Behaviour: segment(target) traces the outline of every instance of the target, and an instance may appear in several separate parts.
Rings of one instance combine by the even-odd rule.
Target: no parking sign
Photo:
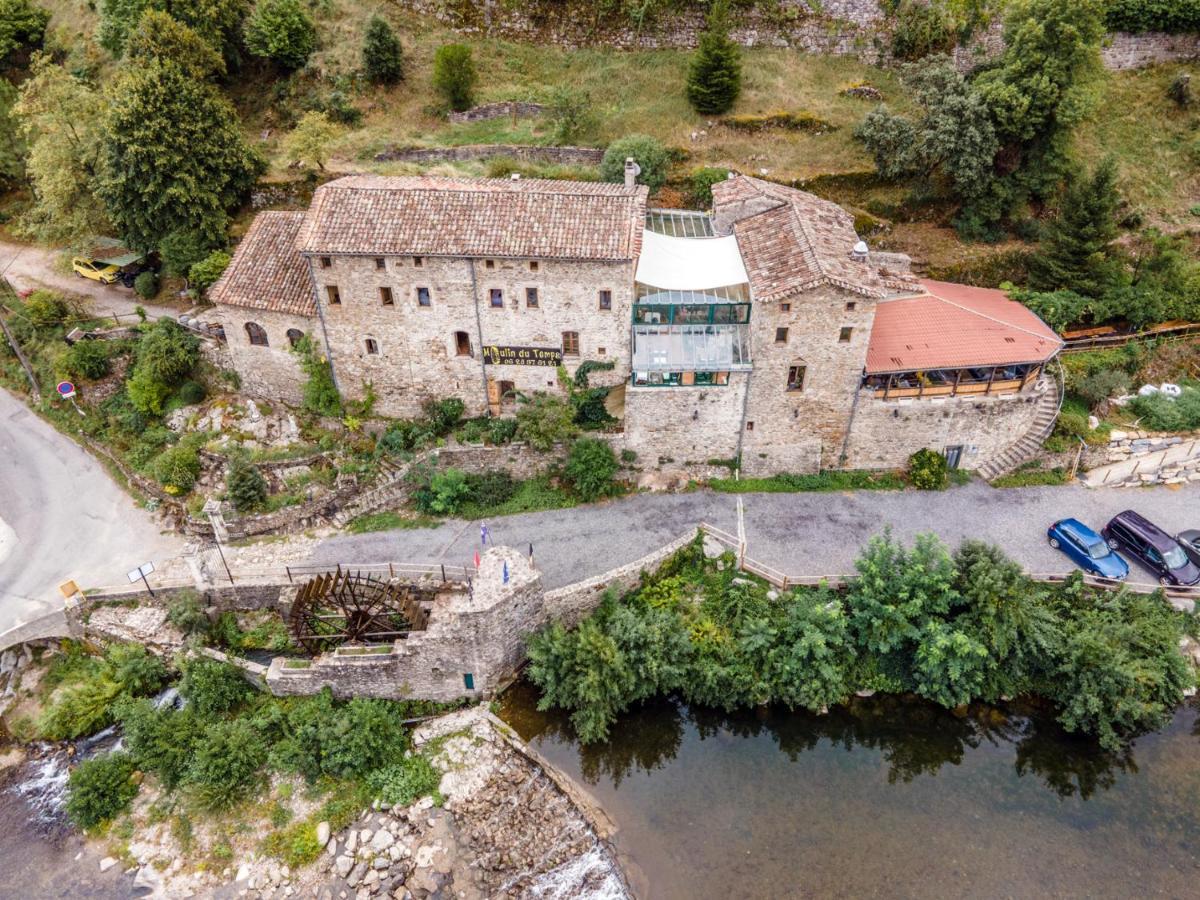
[[[64,381],[57,384],[56,389],[61,399],[68,400],[74,398],[76,394],[75,386],[72,382]]]

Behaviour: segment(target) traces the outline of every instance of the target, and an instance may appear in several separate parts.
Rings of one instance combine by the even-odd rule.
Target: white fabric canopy
[[[637,267],[636,282],[663,290],[700,291],[747,283],[748,278],[735,236],[700,238],[674,237],[644,229],[641,253]]]

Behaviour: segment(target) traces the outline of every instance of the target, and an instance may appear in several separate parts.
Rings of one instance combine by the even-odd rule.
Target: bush
[[[1140,396],[1131,401],[1130,408],[1142,419],[1141,426],[1158,431],[1188,431],[1200,429],[1200,389],[1188,385],[1178,398],[1172,399],[1160,393],[1152,394],[1145,397]]]
[[[428,795],[436,795],[442,776],[425,756],[415,754],[406,758],[400,763],[389,766],[372,773],[368,778],[368,783],[379,800],[394,807],[405,807]]]
[[[1173,79],[1168,89],[1167,96],[1181,109],[1189,109],[1193,104],[1193,94],[1190,82],[1190,73],[1179,73]]]
[[[203,723],[188,710],[177,711],[171,708],[156,709],[150,700],[141,700],[121,704],[116,712],[123,729],[124,746],[134,758],[138,767],[157,776],[167,790],[172,790],[185,780],[196,744],[204,733]]]
[[[189,280],[199,289],[203,291],[214,285],[227,268],[231,260],[231,255],[223,250],[214,250],[201,260],[193,264],[188,271]]]
[[[186,774],[186,781],[196,787],[198,796],[202,803],[211,808],[227,807],[253,793],[262,783],[264,776],[263,769],[267,761],[267,744],[247,719],[237,719],[229,722],[217,722],[207,727],[195,746],[194,753]]]
[[[247,49],[255,56],[271,59],[286,69],[299,69],[305,65],[316,46],[316,28],[298,0],[258,0],[244,27],[244,38]]]
[[[189,376],[199,361],[199,340],[177,323],[167,319],[159,319],[140,339],[132,375],[126,387],[129,398],[137,410],[145,414],[161,414],[173,388]]]
[[[430,430],[434,434],[438,436],[444,436],[450,433],[460,422],[465,408],[463,401],[457,398],[447,398],[440,400],[428,400],[423,404],[422,409]]]
[[[518,408],[516,415],[516,437],[538,450],[549,451],[556,443],[571,440],[579,431],[574,422],[575,412],[571,404],[560,397],[544,393],[538,393]]]
[[[395,454],[411,452],[434,437],[425,425],[411,420],[400,420],[389,425],[384,433],[378,440],[377,447],[386,453]]]
[[[418,508],[423,512],[445,515],[452,515],[457,512],[460,506],[467,501],[471,493],[466,474],[459,469],[450,469],[434,474],[428,485],[416,491],[415,500]]]
[[[306,335],[293,346],[293,351],[300,359],[301,367],[307,377],[303,390],[303,406],[305,410],[320,416],[340,416],[342,412],[341,398],[333,378],[331,366],[326,358],[319,353],[317,348],[310,335]]]
[[[199,717],[208,718],[228,712],[243,704],[251,695],[252,689],[233,666],[205,657],[193,657],[184,662],[182,669],[183,676],[179,685],[180,694],[190,703]]]
[[[590,502],[612,494],[618,489],[613,477],[620,466],[611,447],[607,442],[592,438],[581,438],[573,443],[571,448],[565,470],[576,494],[584,501]]]
[[[164,270],[168,275],[176,277],[186,277],[193,266],[198,264],[213,251],[214,241],[211,234],[199,230],[183,228],[171,232],[160,240],[158,247]]]
[[[79,340],[71,346],[63,356],[62,365],[65,372],[73,377],[94,380],[104,377],[110,370],[109,351],[104,342],[97,340]]]
[[[1123,371],[1111,369],[1103,369],[1080,380],[1075,387],[1076,393],[1088,403],[1089,407],[1095,407],[1112,397],[1120,396],[1129,393],[1131,382],[1129,376]]]
[[[264,842],[263,848],[265,852],[278,858],[286,865],[295,869],[312,863],[318,858],[324,848],[317,840],[316,827],[314,823],[306,821],[295,823],[287,827],[269,834]]]
[[[37,328],[53,328],[63,324],[69,313],[69,308],[66,302],[56,294],[45,290],[36,290],[31,293],[24,303],[24,309],[31,323]]]
[[[402,80],[404,75],[404,63],[402,45],[387,21],[378,15],[373,15],[368,22],[365,32],[362,53],[363,69],[369,81],[378,84],[395,84]]]
[[[518,427],[517,421],[512,418],[491,418],[488,423],[487,442],[494,445],[502,445],[510,443],[516,435]]]
[[[185,445],[176,445],[165,450],[153,461],[152,468],[153,475],[171,494],[183,494],[190,491],[199,475],[201,466],[198,451],[193,447]]]
[[[165,679],[165,668],[160,660],[140,645],[113,644],[106,651],[102,660],[91,662],[77,671],[77,677],[55,694],[52,703],[43,710],[38,722],[38,730],[43,737],[50,740],[72,739],[95,733],[112,723],[115,709],[123,699],[154,693]]]
[[[74,824],[83,829],[90,829],[116,816],[127,808],[138,791],[138,786],[134,781],[135,762],[131,754],[118,751],[82,762],[70,775],[66,805],[66,813]]]
[[[556,144],[571,144],[592,131],[595,125],[595,120],[590,94],[564,85],[557,85],[552,90],[546,104],[546,114],[553,127],[553,137]]]
[[[657,191],[666,181],[669,162],[669,153],[658,140],[650,136],[642,134],[633,134],[621,138],[611,143],[606,150],[601,162],[600,171],[601,181],[620,183],[624,182],[625,160],[631,156],[640,167],[639,182],[648,186],[651,192]]]
[[[937,53],[944,53],[953,49],[955,38],[949,19],[939,3],[917,0],[903,0],[898,4],[892,36],[892,54],[894,58],[906,61],[915,61]]]
[[[948,484],[948,470],[945,457],[933,450],[926,448],[916,452],[909,457],[908,464],[908,474],[909,482],[915,487],[922,490],[944,490]]]
[[[178,391],[179,398],[185,405],[195,405],[201,403],[207,395],[204,386],[198,382],[191,380],[183,382]]]
[[[711,208],[713,204],[712,187],[728,178],[729,170],[724,168],[704,167],[693,172],[688,181],[689,188],[688,195],[689,203],[696,208],[707,210]]]
[[[466,110],[472,105],[477,76],[471,49],[463,44],[449,44],[438,47],[434,60],[433,85],[452,109],[458,111]]]
[[[267,483],[257,466],[252,465],[243,455],[239,454],[231,458],[228,468],[226,482],[227,494],[236,509],[240,512],[245,512],[263,503],[267,497]]]
[[[1108,0],[1106,15],[1106,25],[1109,30],[1137,33],[1158,31],[1172,33],[1190,33],[1200,31],[1200,4],[1192,0]]]
[[[190,589],[183,589],[176,594],[168,601],[167,621],[186,636],[197,634],[205,634],[208,630],[210,621],[197,593]]]
[[[147,270],[141,272],[135,277],[134,284],[134,290],[139,297],[147,300],[152,299],[158,294],[159,288],[158,276],[153,271]]]

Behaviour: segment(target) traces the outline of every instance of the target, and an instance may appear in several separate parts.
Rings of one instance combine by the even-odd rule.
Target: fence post
[[[445,565],[443,562],[440,567],[441,571],[442,582],[445,584],[447,580],[446,576]]]
[[[389,572],[389,576],[391,579],[395,579],[395,574],[392,562],[389,560],[388,566]]]
[[[288,578],[290,584],[294,583],[291,571],[289,566],[285,564],[285,568]]]

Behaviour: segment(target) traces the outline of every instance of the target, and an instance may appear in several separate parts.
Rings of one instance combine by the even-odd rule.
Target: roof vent
[[[519,181],[521,178],[521,174],[518,172],[513,172],[510,177],[512,181]]]
[[[851,259],[857,262],[866,262],[869,255],[869,248],[865,241],[859,240],[854,246],[850,254]]]

